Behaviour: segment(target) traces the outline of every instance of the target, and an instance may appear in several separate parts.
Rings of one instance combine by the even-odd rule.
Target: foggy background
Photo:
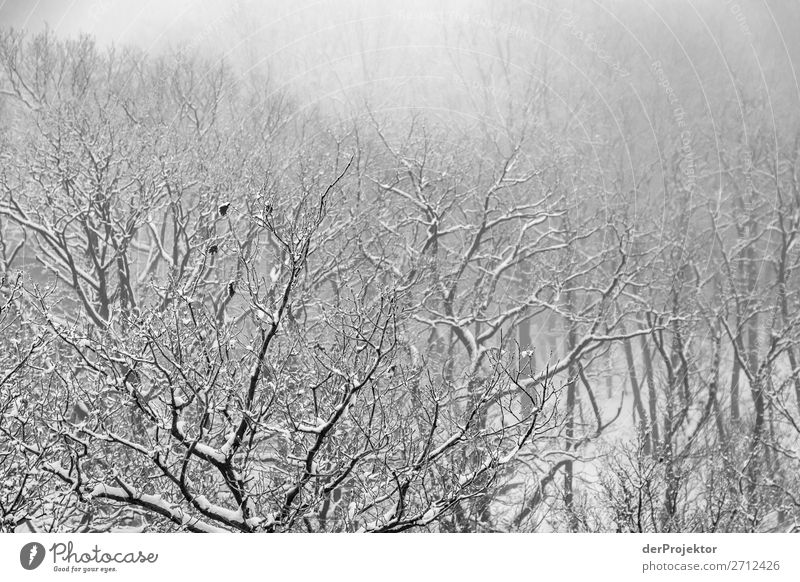
[[[719,170],[719,157],[725,149],[720,136],[734,133],[747,143],[757,134],[775,133],[797,121],[800,101],[797,67],[800,38],[791,34],[800,24],[800,8],[793,2],[747,0],[555,2],[453,0],[390,2],[343,0],[321,1],[250,1],[170,0],[159,2],[77,0],[71,2],[6,0],[0,4],[0,24],[36,32],[47,26],[58,38],[89,34],[103,47],[134,46],[151,57],[180,53],[203,59],[208,70],[221,63],[233,69],[244,83],[263,88],[269,95],[286,94],[301,112],[316,109],[347,124],[369,111],[384,118],[405,119],[409,112],[417,112],[470,134],[476,128],[509,128],[526,115],[545,115],[553,133],[579,147],[594,171],[604,174],[615,165],[613,180],[623,171],[640,201],[662,196],[642,180],[642,167],[653,166],[653,183],[668,162],[663,151],[677,141],[704,175]],[[526,104],[538,99],[541,110],[524,112]]]
[[[612,94],[623,92],[641,97],[636,114],[645,115],[650,104],[644,99],[653,79],[651,65],[660,60],[682,103],[707,107],[706,113],[718,124],[724,111],[713,106],[725,100],[738,101],[734,80],[753,74],[758,79],[754,89],[779,110],[798,96],[796,64],[800,39],[791,34],[800,23],[797,3],[759,0],[553,2],[452,0],[397,2],[340,0],[318,1],[271,1],[175,0],[140,2],[133,0],[37,0],[4,0],[0,5],[0,24],[36,32],[47,26],[60,38],[90,33],[103,46],[135,45],[152,57],[180,49],[205,55],[210,60],[222,59],[242,73],[273,74],[282,86],[306,102],[343,107],[367,96],[378,98],[384,107],[442,107],[465,116],[472,115],[478,87],[488,86],[499,106],[506,86],[501,76],[510,73],[517,82],[554,74],[567,76],[571,83],[589,86],[592,99],[602,101],[607,114],[621,115]],[[478,65],[498,66],[502,61],[510,70],[477,74]]]

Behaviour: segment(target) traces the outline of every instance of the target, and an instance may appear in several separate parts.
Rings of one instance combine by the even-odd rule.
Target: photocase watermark
[[[26,570],[33,570],[41,566],[49,552],[52,559],[53,571],[58,572],[85,573],[109,573],[117,570],[117,565],[124,564],[153,564],[158,560],[159,554],[151,552],[146,553],[140,550],[134,551],[104,551],[97,543],[87,551],[77,549],[72,541],[64,543],[60,542],[54,543],[47,551],[41,543],[35,542],[29,542],[20,549],[20,565]]]
[[[734,17],[740,30],[746,38],[752,38],[753,34],[749,26],[746,18],[742,11],[742,9],[740,5],[732,0],[725,0],[727,7],[728,5],[729,10]]]
[[[620,77],[627,77],[631,74],[629,70],[623,66],[619,60],[614,58],[609,52],[600,46],[594,36],[591,32],[586,32],[578,26],[579,19],[573,12],[568,9],[562,9],[559,14],[558,19],[571,35],[583,44],[585,48],[595,55],[596,58],[607,66]]]
[[[46,554],[44,546],[37,542],[30,542],[23,546],[20,552],[20,565],[26,570],[33,570],[39,567],[42,563]]]
[[[492,19],[488,17],[459,12],[401,10],[393,14],[398,18],[417,21],[426,21],[438,23],[450,23],[457,22],[488,30],[506,37],[541,42],[542,38],[534,34],[529,30],[516,24]],[[557,18],[558,22],[568,30],[571,35],[582,43],[601,62],[607,66],[620,77],[624,78],[630,76],[631,72],[617,59],[613,57],[609,51],[602,47],[593,34],[586,32],[578,26],[579,22],[578,16],[568,9],[562,9]]]
[[[406,20],[434,22],[438,24],[458,22],[505,35],[511,38],[515,37],[520,39],[535,40],[540,40],[528,30],[517,25],[499,21],[488,17],[461,12],[401,10],[393,13],[394,17]]]
[[[99,24],[102,18],[111,12],[117,3],[115,0],[94,0],[88,9],[88,16],[86,20],[86,24],[95,25]]]
[[[744,150],[741,154],[742,170],[744,174],[745,184],[747,192],[753,192],[757,189],[753,178],[753,174],[755,167],[752,153],[748,150]],[[752,199],[748,197],[745,201],[745,210],[748,214],[754,211],[753,207],[754,203]]]
[[[696,184],[696,176],[695,157],[692,144],[692,133],[686,121],[686,112],[682,105],[663,68],[662,62],[657,60],[652,63],[651,67],[655,75],[659,86],[664,90],[669,104],[672,108],[672,112],[673,118],[679,130],[680,149],[684,163],[683,172],[687,180],[687,188],[691,193],[694,189]]]

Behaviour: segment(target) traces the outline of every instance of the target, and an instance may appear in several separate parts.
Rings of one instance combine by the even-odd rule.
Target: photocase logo
[[[20,552],[20,562],[23,568],[27,570],[33,570],[40,566],[45,557],[45,549],[43,545],[37,542],[30,542],[23,546]]]

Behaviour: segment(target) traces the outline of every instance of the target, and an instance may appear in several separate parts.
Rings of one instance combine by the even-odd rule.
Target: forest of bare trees
[[[131,46],[102,47],[91,38],[0,29],[0,531],[479,532],[788,532],[800,524],[800,141],[796,95],[775,70],[752,70],[733,44],[725,51],[732,95],[710,79],[694,90],[671,44],[644,56],[609,33],[588,35],[589,19],[565,9],[535,10],[526,3],[498,3],[484,21],[450,18],[446,30],[477,50],[470,60],[447,61],[448,82],[424,95],[436,107],[387,107],[366,89],[344,107],[323,101],[311,105],[273,77],[186,49],[151,56]],[[440,31],[437,14],[397,15],[399,21]],[[690,63],[699,79],[720,65],[698,57]],[[528,36],[547,39],[534,52]]]

